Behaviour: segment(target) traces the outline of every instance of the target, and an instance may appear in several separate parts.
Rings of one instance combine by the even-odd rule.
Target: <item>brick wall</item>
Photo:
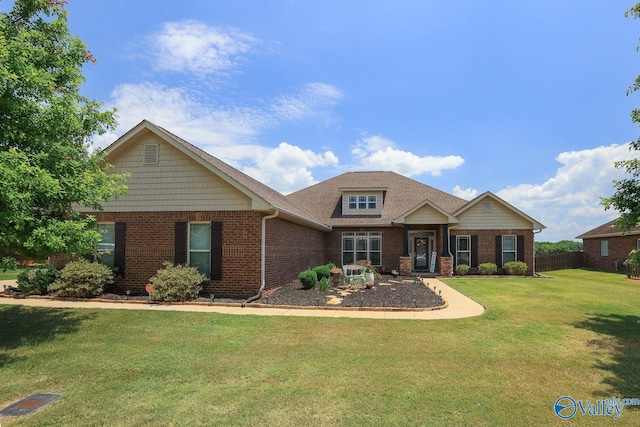
[[[384,228],[366,227],[334,227],[333,231],[326,236],[327,260],[341,266],[342,260],[342,232],[382,232],[382,267],[380,270],[384,272],[389,272],[394,269],[400,271],[400,258],[402,254],[403,236],[401,227]]]
[[[527,275],[533,275],[534,257],[534,250],[533,246],[534,236],[533,231],[524,229],[478,230],[450,229],[450,236],[463,235],[478,236],[477,255],[478,256],[477,263],[493,263],[500,264],[496,260],[496,235],[524,235],[524,261],[528,266]],[[455,257],[455,248],[451,248],[451,251]]]
[[[324,242],[325,232],[312,229],[277,218],[266,220],[266,245],[267,249],[266,264],[266,290],[296,279],[300,271],[330,262],[325,258]]]
[[[618,265],[618,271],[623,271],[622,263],[628,258],[629,252],[637,247],[637,241],[640,236],[636,235],[628,235],[624,236],[612,237],[605,238],[583,239],[584,267],[610,271],[616,271],[616,260]],[[601,256],[601,241],[608,241],[608,256]]]
[[[119,291],[130,290],[134,292],[144,292],[145,285],[162,265],[164,261],[174,261],[175,222],[206,221],[222,222],[222,279],[203,283],[205,293],[212,292],[220,296],[250,296],[256,294],[260,285],[261,213],[253,211],[211,211],[209,212],[101,212],[93,214],[99,222],[126,222],[125,247],[125,273],[123,278],[119,279],[116,285]]]

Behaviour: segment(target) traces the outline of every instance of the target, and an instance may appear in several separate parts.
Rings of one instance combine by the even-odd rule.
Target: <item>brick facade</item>
[[[326,257],[324,248],[325,236],[324,232],[312,229],[277,218],[266,220],[266,245],[267,249],[266,262],[266,276],[265,280],[266,290],[296,279],[299,272],[329,262]]]
[[[608,271],[616,271],[616,264],[618,271],[622,271],[623,267],[622,263],[627,259],[631,250],[636,249],[640,235],[627,235],[625,236],[614,236],[602,238],[595,238],[583,239],[584,267]],[[601,241],[608,241],[608,255],[604,256],[601,253]]]
[[[125,274],[117,280],[116,287],[120,291],[144,292],[145,285],[162,265],[164,261],[175,261],[175,223],[198,221],[222,222],[222,279],[204,282],[203,292],[223,296],[251,296],[258,292],[261,280],[260,274],[261,226],[262,213],[254,211],[210,211],[204,212],[101,212],[93,214],[99,222],[122,222],[126,223],[125,244]]]
[[[524,258],[522,261],[527,264],[527,275],[533,275],[534,261],[534,234],[532,230],[522,229],[518,230],[514,229],[477,230],[450,229],[450,236],[460,236],[464,235],[473,236],[477,236],[477,260],[472,264],[493,263],[500,265],[500,260],[496,260],[496,236],[511,235],[520,236],[524,236]],[[451,251],[455,258],[455,247],[451,247]],[[453,269],[455,270],[455,260]]]

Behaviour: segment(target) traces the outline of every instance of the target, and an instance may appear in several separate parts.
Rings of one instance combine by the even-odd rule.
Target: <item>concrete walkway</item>
[[[442,291],[441,297],[449,304],[446,308],[426,311],[390,311],[356,310],[308,309],[273,308],[265,308],[248,306],[244,308],[212,305],[192,304],[156,304],[121,302],[67,301],[54,300],[45,298],[8,298],[0,297],[0,305],[16,305],[55,308],[97,308],[143,310],[170,311],[211,312],[224,314],[245,315],[297,316],[316,317],[349,318],[392,319],[409,319],[422,320],[453,319],[478,316],[484,313],[484,307],[438,280],[429,278],[422,281],[428,282],[430,289],[436,287],[436,292]],[[15,285],[15,281],[0,281],[0,291],[3,285]]]

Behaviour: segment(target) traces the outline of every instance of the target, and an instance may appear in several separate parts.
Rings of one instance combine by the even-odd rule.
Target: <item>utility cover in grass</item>
[[[5,416],[13,416],[17,417],[29,414],[35,411],[43,406],[56,400],[61,396],[61,394],[55,393],[36,393],[8,406],[0,411],[0,415]]]

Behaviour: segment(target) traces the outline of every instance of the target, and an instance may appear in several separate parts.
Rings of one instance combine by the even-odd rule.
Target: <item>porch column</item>
[[[448,228],[448,224],[443,224],[442,226],[443,232],[442,258],[443,257],[448,257],[449,255],[449,243]]]
[[[408,247],[409,243],[408,232],[409,228],[408,225],[404,224],[403,227],[403,248],[402,257],[408,257],[409,255]]]

